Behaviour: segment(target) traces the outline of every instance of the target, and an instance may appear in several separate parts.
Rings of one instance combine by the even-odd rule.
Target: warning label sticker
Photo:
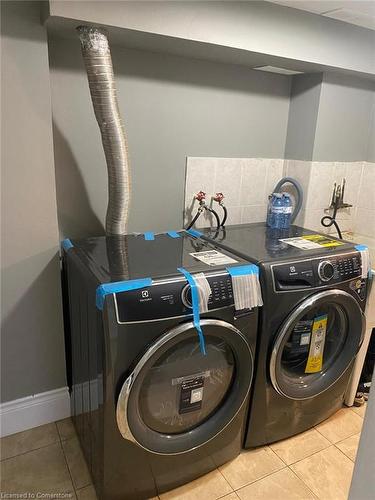
[[[201,261],[206,264],[210,266],[216,266],[229,264],[233,263],[237,263],[238,261],[222,253],[215,250],[208,251],[204,251],[200,252],[190,253],[190,255],[196,259]]]
[[[327,322],[328,316],[327,314],[316,317],[312,327],[311,340],[308,358],[305,370],[305,373],[314,373],[318,372],[322,370],[323,360],[323,356],[324,348],[327,326]]]
[[[322,247],[334,247],[343,245],[344,243],[337,241],[325,236],[317,234],[313,234],[300,237],[280,239],[279,241],[290,245],[298,248],[304,250],[318,249]]]

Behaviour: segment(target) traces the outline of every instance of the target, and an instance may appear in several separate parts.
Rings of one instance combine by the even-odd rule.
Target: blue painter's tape
[[[97,287],[96,294],[96,305],[98,309],[103,310],[104,304],[105,296],[110,294],[128,291],[135,290],[147,287],[152,285],[152,278],[144,278],[142,279],[132,280],[117,282],[108,283],[102,284]]]
[[[179,238],[181,237],[179,233],[175,231],[168,231],[167,234],[172,238]]]
[[[152,232],[145,232],[144,235],[145,240],[150,241],[154,240],[155,238],[154,233]]]
[[[200,232],[196,230],[192,229],[189,229],[185,231],[192,236],[199,238],[203,233]]]
[[[200,346],[200,349],[203,355],[206,355],[205,341],[203,332],[200,325],[199,302],[199,297],[197,287],[194,279],[192,275],[187,271],[183,268],[176,269],[183,274],[188,282],[190,286],[191,290],[192,306],[193,310],[193,319],[194,325],[198,333]]]
[[[259,267],[253,264],[248,265],[229,267],[226,268],[228,272],[231,276],[240,276],[252,274],[256,274],[259,275]]]
[[[355,245],[355,249],[359,251],[364,251],[368,249],[369,248],[365,245],[359,244],[360,245]]]
[[[66,238],[68,239],[64,239],[61,244],[63,249],[66,251],[67,251],[71,248],[73,248],[73,245],[70,239]]]

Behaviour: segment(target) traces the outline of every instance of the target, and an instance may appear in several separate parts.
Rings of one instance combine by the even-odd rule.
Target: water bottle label
[[[284,212],[284,207],[272,207],[272,213],[275,214],[283,214]]]
[[[291,207],[284,207],[284,212],[282,213],[287,214],[291,214],[293,212],[293,208]]]

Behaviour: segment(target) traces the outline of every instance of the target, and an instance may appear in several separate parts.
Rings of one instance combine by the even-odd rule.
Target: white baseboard
[[[3,403],[0,404],[0,437],[2,437],[55,421],[70,416],[70,401],[68,387],[61,388]]]

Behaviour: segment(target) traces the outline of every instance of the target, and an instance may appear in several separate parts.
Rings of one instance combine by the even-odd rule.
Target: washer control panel
[[[179,276],[175,279],[155,280],[151,286],[140,289],[129,291],[116,293],[117,318],[120,323],[129,322],[156,320],[177,317],[192,314],[191,289],[184,278]],[[209,297],[208,304],[209,310],[230,306],[234,304],[232,285],[232,281],[230,276],[227,271],[222,271],[224,272],[206,275],[208,281],[212,292]]]
[[[212,293],[211,294],[208,301],[208,305],[209,309],[211,309],[225,306],[226,305],[231,305],[233,302],[233,296],[232,281],[230,275],[219,275],[221,276],[209,277],[207,279],[210,285]],[[182,301],[184,305],[190,308],[192,307],[191,292],[190,285],[186,285],[182,292]]]
[[[284,264],[279,264],[272,266],[273,276],[276,291],[286,291],[323,286],[330,284],[335,284],[357,278],[361,277],[361,258],[359,252],[352,252],[352,253],[325,258],[319,258],[306,261]]]

